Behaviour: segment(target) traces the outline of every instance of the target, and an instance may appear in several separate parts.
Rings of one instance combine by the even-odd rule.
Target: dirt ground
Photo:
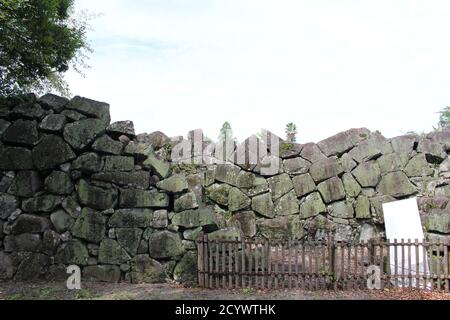
[[[185,288],[174,283],[160,284],[144,284],[136,285],[124,283],[118,284],[92,283],[85,283],[81,290],[72,291],[67,289],[64,283],[27,283],[8,282],[0,284],[0,300],[273,300],[400,300],[450,300],[450,293],[443,293],[401,289],[377,291],[301,291],[297,290],[259,291],[247,289],[235,290],[205,290],[197,288]]]

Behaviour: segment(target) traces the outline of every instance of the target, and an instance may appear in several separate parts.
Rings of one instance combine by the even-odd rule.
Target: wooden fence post
[[[200,233],[200,234],[197,240],[197,254],[198,258],[197,262],[198,280],[198,284],[201,288],[205,288],[204,277],[204,256],[203,258],[204,250],[203,233]]]

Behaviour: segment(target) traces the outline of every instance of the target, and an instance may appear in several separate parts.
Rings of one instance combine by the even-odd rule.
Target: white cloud
[[[68,77],[73,93],[110,102],[113,120],[134,120],[138,132],[163,131],[170,135],[183,135],[190,129],[203,128],[207,135],[216,138],[222,122],[229,121],[240,140],[264,127],[282,136],[285,123],[292,121],[298,124],[300,142],[317,141],[345,129],[365,126],[373,130],[379,130],[387,136],[395,136],[411,130],[429,131],[437,121],[436,112],[450,102],[450,61],[450,39],[446,33],[450,28],[450,4],[446,1],[319,1],[207,0],[137,1],[84,0],[77,2],[77,7],[104,14],[93,23],[95,31],[89,35],[95,50],[85,80],[72,73]]]

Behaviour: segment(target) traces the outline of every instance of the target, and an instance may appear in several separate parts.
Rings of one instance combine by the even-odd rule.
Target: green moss
[[[181,163],[173,165],[172,166],[172,173],[176,173],[175,174],[179,173],[194,174],[198,172],[198,169],[201,167],[197,164],[192,164]]]
[[[281,146],[281,151],[289,151],[293,149],[294,148],[294,144],[290,143],[283,143]]]
[[[367,139],[368,137],[369,136],[365,133],[360,133],[359,136],[364,139]]]

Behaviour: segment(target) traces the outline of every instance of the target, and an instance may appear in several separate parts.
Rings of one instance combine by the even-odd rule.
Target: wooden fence
[[[325,241],[291,241],[275,242],[262,239],[208,239],[208,235],[200,235],[198,241],[198,276],[199,286],[203,288],[216,288],[293,289],[315,290],[332,289],[336,290],[357,289],[367,289],[369,266],[378,266],[380,271],[381,289],[394,286],[433,290],[449,290],[449,263],[448,250],[450,243],[423,242],[400,239],[400,241],[377,241],[348,243],[334,241],[331,235]]]

